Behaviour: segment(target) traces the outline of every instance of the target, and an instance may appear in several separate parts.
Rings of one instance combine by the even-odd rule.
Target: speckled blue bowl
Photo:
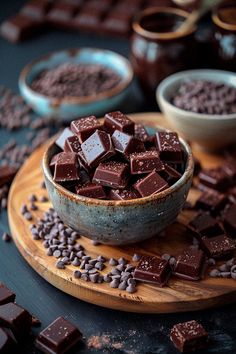
[[[42,116],[55,117],[70,121],[75,118],[90,115],[92,111],[94,115],[99,115],[112,110],[120,106],[129,92],[129,87],[133,78],[133,71],[131,65],[127,59],[120,55],[111,51],[92,48],[82,48],[78,49],[71,49],[50,53],[26,65],[22,71],[19,78],[19,88],[22,95],[26,101],[33,109],[37,113]],[[119,84],[109,91],[105,91],[95,96],[77,97],[73,97],[55,98],[42,95],[31,89],[30,85],[35,77],[43,70],[53,68],[65,62],[93,64],[98,64],[106,66],[110,68],[119,74],[121,78]]]
[[[147,197],[125,201],[105,200],[94,199],[80,196],[69,191],[54,181],[49,167],[49,163],[53,155],[60,151],[53,141],[48,148],[44,155],[42,164],[45,181],[49,196],[54,208],[65,223],[76,230],[81,234],[89,238],[105,244],[118,245],[122,245],[141,241],[149,238],[159,233],[174,221],[181,210],[183,206],[190,188],[192,180],[194,164],[191,150],[187,143],[181,139],[181,143],[185,154],[185,171],[180,179],[173,185],[159,194]]]

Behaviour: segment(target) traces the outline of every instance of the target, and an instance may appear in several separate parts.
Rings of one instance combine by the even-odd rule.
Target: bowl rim
[[[142,205],[156,200],[160,200],[165,198],[182,187],[193,177],[194,163],[193,155],[190,147],[184,139],[179,138],[182,146],[187,155],[185,170],[179,180],[171,186],[165,190],[154,195],[149,196],[145,197],[128,200],[105,200],[81,196],[74,193],[68,190],[53,180],[49,165],[49,151],[54,147],[56,138],[55,139],[55,135],[51,140],[48,147],[44,153],[42,161],[42,167],[44,174],[44,178],[48,179],[55,189],[56,189],[67,198],[76,202],[88,204],[96,206],[121,206]],[[156,126],[155,130],[162,130],[169,131],[161,126]]]
[[[230,121],[236,119],[236,113],[226,114],[221,115],[219,114],[215,114],[197,113],[185,110],[177,107],[173,104],[166,98],[165,93],[166,89],[174,85],[178,82],[185,81],[188,74],[188,79],[191,79],[192,75],[200,74],[201,73],[206,74],[206,76],[203,80],[207,81],[208,79],[207,74],[219,74],[223,76],[230,77],[234,76],[236,81],[236,73],[229,71],[213,69],[194,69],[192,70],[180,71],[169,76],[160,82],[156,89],[156,98],[160,106],[162,102],[170,109],[175,110],[178,114],[187,118],[192,117],[190,118],[202,119],[206,120],[208,118],[213,121],[215,120],[217,121],[222,120],[226,121],[228,120]],[[221,81],[220,79],[215,81]],[[236,84],[235,87],[236,90]]]
[[[213,12],[211,17],[214,24],[223,29],[229,31],[236,31],[236,24],[232,24],[224,21],[225,20],[222,20],[220,16],[220,12],[222,9],[229,8],[236,8],[236,7],[232,5],[228,5],[228,7],[226,3],[226,6],[220,7],[215,9]]]
[[[62,50],[57,50],[49,52],[28,63],[21,71],[18,80],[19,86],[28,91],[31,95],[41,99],[53,102],[55,104],[86,104],[93,103],[105,100],[110,98],[119,94],[127,88],[131,83],[134,77],[134,73],[131,64],[127,58],[118,53],[114,51],[92,47],[82,47],[78,48],[69,48]],[[65,96],[61,98],[56,97],[52,97],[39,93],[31,88],[31,87],[27,82],[27,78],[34,66],[39,63],[43,61],[48,61],[53,56],[64,52],[68,54],[68,58],[76,55],[87,50],[94,52],[98,52],[115,56],[124,63],[127,70],[127,73],[116,86],[109,90],[104,91],[96,95],[91,95],[82,97],[78,96]]]

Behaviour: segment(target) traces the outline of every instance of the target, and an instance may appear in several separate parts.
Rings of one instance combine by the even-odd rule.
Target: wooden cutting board
[[[219,278],[214,279],[207,276],[204,280],[197,282],[185,281],[173,278],[169,282],[168,286],[162,288],[148,284],[139,284],[137,293],[131,294],[117,289],[113,289],[107,284],[96,284],[73,278],[74,267],[70,265],[64,270],[60,270],[55,267],[55,258],[47,256],[41,242],[33,240],[29,228],[30,224],[34,222],[50,207],[52,203],[36,203],[39,207],[38,211],[33,212],[34,220],[29,222],[24,219],[20,212],[21,205],[28,202],[28,196],[34,193],[38,196],[47,195],[47,191],[40,188],[40,184],[43,180],[41,165],[42,156],[49,143],[45,143],[42,147],[35,151],[18,173],[11,187],[8,204],[8,211],[10,227],[15,243],[23,257],[42,277],[59,289],[82,300],[105,307],[126,311],[148,313],[165,313],[197,310],[220,305],[235,301],[236,297],[236,280]],[[186,246],[191,244],[191,240],[186,236],[184,227],[193,216],[194,211],[183,211],[179,216],[176,223],[167,228],[164,237],[149,239],[142,243],[121,247],[115,247],[102,245],[93,247],[90,240],[84,237],[79,240],[89,255],[95,257],[101,254],[108,258],[112,257],[117,258],[122,256],[130,260],[134,253],[154,254],[159,255],[165,253],[176,255]],[[157,113],[131,114],[131,118],[146,125],[169,127],[163,116]],[[222,161],[219,156],[207,154],[201,151],[197,151],[193,148],[195,155],[205,167],[211,167],[219,165]],[[193,202],[198,197],[199,192],[192,188],[187,199]]]

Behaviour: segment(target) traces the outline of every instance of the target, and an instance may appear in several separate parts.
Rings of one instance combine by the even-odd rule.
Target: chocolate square
[[[215,191],[205,191],[197,200],[195,206],[198,209],[209,211],[213,216],[217,216],[219,213],[225,206],[227,202],[227,198],[225,194],[219,193]]]
[[[187,227],[187,229],[193,237],[197,238],[199,240],[204,236],[209,237],[213,237],[217,235],[223,234],[223,230],[217,221],[208,213],[200,213],[195,216],[195,218],[190,221]]]
[[[51,2],[48,0],[30,0],[24,5],[20,11],[20,13],[21,13],[32,18],[39,19],[44,19],[46,14],[48,11],[51,5]]]
[[[134,135],[134,122],[131,120],[125,115],[119,111],[115,111],[115,112],[106,113],[104,123],[104,128],[108,133],[113,134],[115,130],[116,130],[132,135]]]
[[[196,281],[202,278],[206,267],[206,259],[204,254],[202,250],[201,250],[189,248],[185,250],[184,250],[182,254],[177,257],[177,261],[175,267],[174,274],[178,277],[183,279]]]
[[[14,302],[15,300],[16,295],[2,283],[0,283],[0,305],[2,305],[10,302]]]
[[[71,122],[71,126],[70,127],[72,132],[77,135],[81,144],[93,134],[96,130],[101,128],[101,124],[97,119],[95,116],[89,116],[87,117],[78,119]]]
[[[153,150],[154,151],[147,151],[138,153],[134,153],[130,155],[130,164],[131,174],[143,174],[152,172],[153,170],[157,171],[161,171],[164,170],[164,165],[162,161],[161,161],[159,157],[159,153],[157,151]]]
[[[68,137],[65,141],[64,147],[64,151],[67,152],[71,152],[77,154],[81,151],[81,145],[79,141],[79,138],[75,135]]]
[[[16,343],[9,333],[7,332],[9,331],[2,329],[4,328],[0,328],[0,353],[5,354],[10,353],[8,354],[17,353],[17,350]]]
[[[206,187],[214,189],[220,192],[224,192],[229,186],[229,183],[228,176],[224,170],[220,167],[218,167],[218,168],[202,170],[199,174],[199,180],[200,184],[206,186]]]
[[[225,235],[217,235],[219,236],[211,237],[212,238],[203,237],[200,244],[201,248],[205,251],[208,256],[212,258],[222,258],[224,257],[232,254],[236,247],[235,240],[233,240]]]
[[[145,129],[144,125],[140,124],[135,124],[135,128],[134,126],[135,131],[134,133],[135,137],[143,142],[147,142],[149,139],[150,138],[148,134],[146,129]]]
[[[166,285],[171,274],[171,269],[168,261],[159,258],[154,256],[142,256],[142,257],[138,265],[135,269],[134,274],[134,278],[137,280],[150,283],[154,283],[162,287],[162,286]]]
[[[125,188],[128,182],[129,172],[128,166],[126,163],[114,161],[107,161],[109,162],[100,163],[95,172],[93,178],[93,183],[97,183],[107,187],[116,188],[122,189]]]
[[[73,136],[73,135],[72,131],[68,128],[65,128],[60,134],[56,140],[55,143],[57,146],[63,150],[64,148],[66,139]]]
[[[82,196],[91,198],[102,199],[106,198],[106,194],[102,186],[92,183],[81,186],[76,186],[75,189],[77,194]]]
[[[183,161],[183,155],[180,142],[177,133],[169,132],[157,132],[156,135],[156,145],[159,152],[160,152],[160,156],[161,160],[163,160],[167,162],[180,163]]]
[[[133,187],[135,188],[142,197],[145,197],[156,194],[168,188],[168,183],[159,175],[154,171],[149,174],[135,183]]]
[[[75,153],[69,153],[63,152],[59,154],[55,164],[54,173],[54,178],[53,176],[54,181],[59,182],[71,181],[79,179],[78,178],[78,161]]]

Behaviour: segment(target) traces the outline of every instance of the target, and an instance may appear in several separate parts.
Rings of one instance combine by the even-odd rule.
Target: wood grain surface
[[[40,241],[33,240],[29,227],[51,206],[50,202],[44,203],[35,202],[40,209],[33,212],[34,220],[30,222],[25,220],[19,211],[23,203],[29,204],[28,198],[32,193],[38,196],[47,195],[47,191],[40,188],[40,184],[43,180],[41,165],[42,156],[49,143],[45,143],[31,155],[18,173],[11,187],[8,203],[8,212],[10,227],[15,243],[25,260],[45,279],[59,289],[78,298],[88,302],[109,308],[125,311],[145,313],[165,313],[191,311],[233,302],[236,298],[236,282],[231,279],[215,279],[207,277],[203,280],[198,282],[184,281],[172,277],[167,286],[162,288],[148,284],[139,284],[137,293],[132,294],[116,289],[110,288],[109,284],[96,284],[73,278],[73,272],[76,268],[71,265],[64,270],[57,269],[55,265],[56,259],[45,255],[45,249]],[[94,258],[100,254],[108,258],[112,257],[117,258],[122,256],[130,260],[135,253],[158,255],[165,253],[175,255],[192,242],[185,233],[185,225],[194,215],[194,211],[183,211],[179,216],[176,223],[167,228],[162,237],[150,239],[138,244],[121,247],[115,247],[102,245],[93,246],[90,240],[83,236],[78,240],[85,248],[86,252]],[[132,119],[150,126],[160,125],[164,127],[169,127],[163,116],[157,113],[143,113],[130,115]],[[218,166],[221,162],[221,157],[196,150],[193,148],[195,156],[199,158],[205,167]],[[192,188],[187,198],[192,202],[198,197],[199,193],[196,189]],[[105,272],[109,269],[107,265]]]

